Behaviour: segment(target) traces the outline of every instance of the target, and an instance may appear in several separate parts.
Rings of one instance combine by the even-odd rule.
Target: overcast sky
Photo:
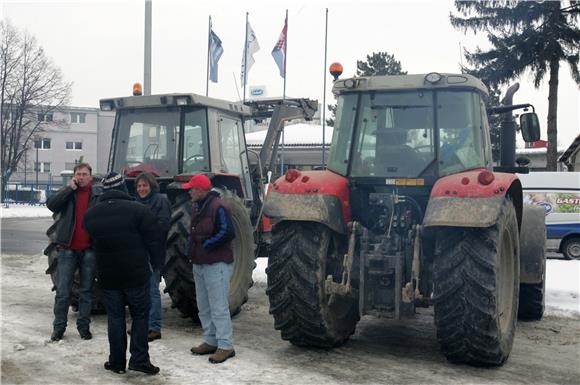
[[[488,46],[484,36],[454,30],[449,23],[449,14],[454,10],[453,1],[366,0],[336,1],[309,0],[305,1],[221,0],[201,1],[153,0],[152,61],[152,93],[188,92],[205,94],[207,49],[208,16],[212,15],[213,29],[222,41],[224,52],[219,64],[219,83],[210,83],[209,96],[236,101],[241,93],[240,74],[245,28],[245,13],[249,11],[249,19],[261,47],[254,57],[256,61],[248,75],[249,85],[265,85],[269,96],[281,96],[283,83],[271,53],[283,26],[286,8],[289,12],[287,74],[287,96],[323,99],[323,74],[327,76],[326,104],[332,103],[331,78],[324,66],[325,7],[329,10],[328,37],[328,65],[336,60],[344,65],[344,76],[355,75],[357,60],[365,59],[367,54],[380,51],[392,52],[408,73],[458,72],[461,59],[460,45],[469,50]],[[0,4],[0,18],[9,20],[18,28],[27,30],[36,37],[54,63],[61,68],[66,79],[74,83],[71,104],[75,106],[98,107],[99,98],[130,95],[133,82],[143,82],[144,18],[144,0],[54,1],[3,0]],[[558,114],[559,144],[566,148],[580,130],[580,91],[572,80],[567,64],[561,64]],[[548,78],[539,90],[534,90],[532,77],[528,74],[519,79],[521,86],[514,98],[514,103],[530,102],[535,105],[542,125],[542,139],[546,139]]]

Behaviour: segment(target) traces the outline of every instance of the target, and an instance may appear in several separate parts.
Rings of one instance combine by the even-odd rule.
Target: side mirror
[[[539,121],[537,115],[533,112],[521,114],[520,117],[520,127],[522,132],[522,136],[525,142],[537,142],[540,138],[540,128]]]

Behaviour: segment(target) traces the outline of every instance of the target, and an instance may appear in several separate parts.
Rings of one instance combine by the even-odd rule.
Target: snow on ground
[[[580,313],[580,260],[557,260],[551,259],[547,261],[546,274],[546,313],[557,315],[574,315],[578,316]]]
[[[546,310],[548,314],[567,315],[576,315],[580,314],[580,261],[573,261],[549,259],[547,262],[546,295]],[[15,204],[10,204],[8,208],[1,206],[0,213],[0,218],[33,217],[49,217],[53,214],[44,206],[34,206]],[[257,266],[253,274],[253,278],[255,282],[266,283],[266,278],[265,269],[267,265],[267,259],[261,258],[257,260]]]
[[[18,204],[10,203],[7,208],[4,204],[0,205],[0,218],[15,218],[24,217],[28,218],[33,217],[48,217],[52,216],[52,212],[45,206],[41,205],[32,205]]]
[[[250,291],[248,302],[234,319],[234,333],[236,340],[236,357],[222,365],[209,365],[207,358],[189,355],[189,348],[202,340],[200,327],[181,317],[176,309],[171,309],[170,299],[166,294],[162,295],[164,314],[163,339],[149,344],[152,361],[161,367],[161,374],[153,377],[134,372],[118,375],[105,371],[102,366],[108,355],[106,316],[94,316],[91,326],[95,338],[91,341],[81,341],[75,329],[75,313],[69,313],[69,326],[63,340],[57,343],[49,342],[54,298],[50,277],[44,273],[47,258],[40,254],[31,256],[2,254],[1,259],[1,382],[5,384],[181,384],[185,383],[208,384],[283,384],[420,383],[460,384],[465,383],[511,384],[516,383],[576,383],[578,376],[578,326],[580,311],[580,261],[548,260],[546,286],[546,317],[539,323],[520,322],[509,364],[497,370],[488,370],[448,364],[439,352],[431,317],[418,313],[411,326],[394,322],[383,326],[383,320],[363,316],[351,343],[331,351],[297,348],[280,339],[279,333],[274,329],[265,292],[267,259],[259,258],[253,274],[254,284]],[[29,207],[13,204],[7,209],[2,208],[1,217],[34,217],[49,216],[50,212],[43,206]]]

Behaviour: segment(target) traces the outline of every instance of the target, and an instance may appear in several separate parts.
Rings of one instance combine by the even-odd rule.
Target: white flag
[[[251,68],[255,61],[252,55],[259,51],[260,47],[255,34],[248,21],[247,26],[247,35],[245,41],[245,45],[243,54],[242,58],[241,75],[241,82],[242,86],[247,85],[247,74]]]

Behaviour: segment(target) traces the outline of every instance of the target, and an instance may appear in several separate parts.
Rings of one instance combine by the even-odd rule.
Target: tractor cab
[[[492,161],[489,140],[489,129],[485,106],[488,91],[480,80],[468,75],[444,75],[432,73],[428,75],[414,75],[347,79],[334,82],[334,91],[338,96],[335,130],[332,143],[328,168],[340,174],[354,179],[365,178],[422,178],[432,182],[442,176],[477,168],[492,168]]]
[[[158,178],[162,192],[166,192],[167,186],[175,180],[186,181],[189,176],[199,173],[209,173],[214,175],[214,179],[219,185],[236,192],[238,196],[247,200],[252,200],[253,194],[244,135],[244,120],[250,117],[250,108],[237,103],[233,103],[193,94],[168,94],[164,95],[138,96],[101,100],[101,110],[117,110],[108,169],[123,174],[129,182],[143,171],[148,171]]]

